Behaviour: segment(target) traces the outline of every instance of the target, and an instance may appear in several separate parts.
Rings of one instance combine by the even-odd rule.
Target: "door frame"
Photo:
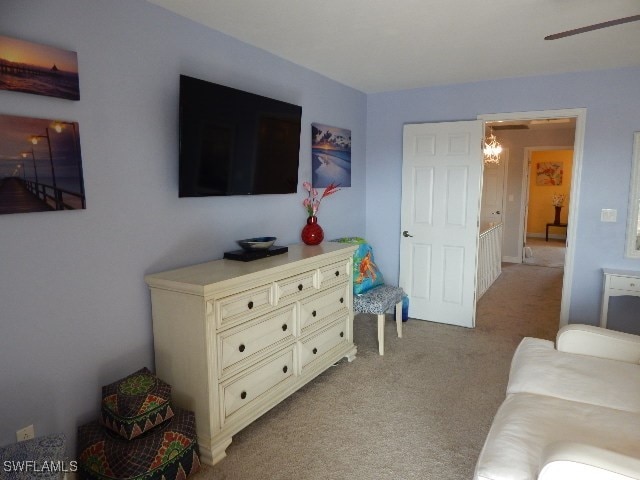
[[[503,185],[501,202],[502,220],[503,225],[506,214],[507,206],[507,188],[506,190],[507,183],[509,164],[509,148],[504,147],[501,153],[500,162],[500,166],[503,170]],[[484,187],[484,172],[485,166],[483,163],[483,189]],[[481,208],[480,212],[482,215],[482,198],[481,201]],[[480,218],[481,223],[483,218]],[[481,192],[481,196],[484,194]],[[502,251],[501,256],[502,258]]]
[[[567,236],[567,246],[565,260],[559,327],[568,324],[572,290],[577,227],[580,198],[580,191],[586,120],[587,108],[576,108],[574,109],[567,109],[487,114],[478,115],[477,119],[485,121],[512,120],[529,120],[549,118],[576,118],[574,144],[573,167],[571,180],[569,216],[572,220],[568,225]]]

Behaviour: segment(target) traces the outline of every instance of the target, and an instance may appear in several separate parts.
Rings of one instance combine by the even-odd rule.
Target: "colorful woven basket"
[[[172,419],[131,441],[124,439],[117,434],[105,428],[99,422],[92,422],[78,428],[78,467],[81,480],[181,480],[200,469],[200,464],[197,446],[195,426],[195,416],[192,412],[176,408]]]
[[[171,386],[159,379],[146,368],[142,368],[136,372],[116,382],[102,387],[102,398],[101,421],[104,426],[116,432],[126,439],[131,440],[170,419],[174,413],[170,406],[171,394]]]

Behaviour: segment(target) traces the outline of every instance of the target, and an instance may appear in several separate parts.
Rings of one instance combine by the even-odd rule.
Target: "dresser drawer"
[[[219,377],[226,375],[229,369],[238,363],[277,345],[294,339],[295,328],[296,304],[291,304],[272,313],[225,331],[218,335],[220,361],[221,369]]]
[[[287,278],[276,282],[276,289],[278,302],[285,300],[292,299],[304,295],[312,289],[314,288],[314,279],[316,272],[314,271],[310,271],[302,274]]]
[[[318,360],[330,353],[332,349],[341,344],[346,343],[347,339],[347,329],[348,317],[345,317],[344,319],[322,330],[306,339],[301,342],[300,355],[302,370],[313,362]]]
[[[640,292],[640,279],[636,278],[629,277],[623,276],[619,276],[611,275],[610,278],[610,288],[614,289],[623,290],[629,291]]]
[[[319,268],[319,288],[325,288],[346,281],[351,273],[352,263],[351,259],[348,259]]]
[[[245,408],[249,407],[261,398],[285,382],[293,379],[294,368],[293,357],[294,346],[290,346],[283,352],[264,362],[251,371],[229,381],[221,384],[221,396],[223,400],[223,418],[227,419]]]
[[[214,307],[217,312],[217,327],[220,327],[238,318],[238,316],[256,312],[272,305],[272,296],[273,286],[270,284],[229,296],[216,301]]]
[[[349,298],[350,283],[345,283],[326,291],[319,293],[302,301],[300,311],[300,328],[302,333],[317,325],[328,317],[341,310],[347,311]]]

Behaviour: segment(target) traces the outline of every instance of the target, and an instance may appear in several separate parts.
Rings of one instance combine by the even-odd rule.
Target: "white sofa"
[[[474,480],[640,480],[640,336],[583,325],[567,325],[559,331],[556,342],[532,338],[523,339],[513,357],[505,400],[497,412],[476,465]]]

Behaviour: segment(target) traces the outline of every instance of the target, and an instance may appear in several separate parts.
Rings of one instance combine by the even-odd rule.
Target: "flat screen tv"
[[[293,193],[297,192],[301,119],[302,108],[296,105],[182,75],[180,79],[179,119],[179,197],[274,194]]]

